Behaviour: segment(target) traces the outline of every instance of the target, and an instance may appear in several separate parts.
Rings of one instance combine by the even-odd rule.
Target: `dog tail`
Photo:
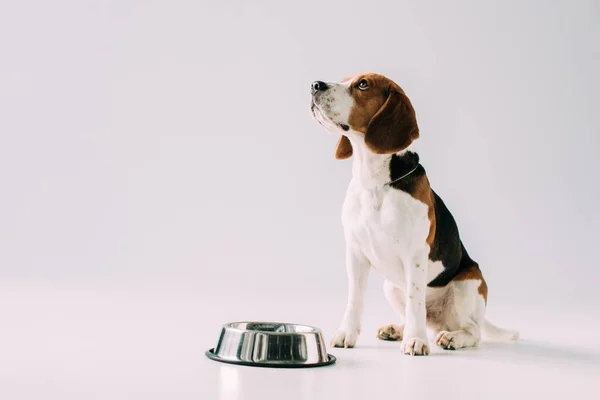
[[[492,324],[489,320],[485,319],[484,323],[482,328],[484,335],[492,339],[509,340],[517,340],[519,337],[519,333],[518,331],[503,329],[496,326]]]

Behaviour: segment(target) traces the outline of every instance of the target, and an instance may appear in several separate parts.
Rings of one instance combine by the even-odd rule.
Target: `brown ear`
[[[346,136],[342,135],[339,140],[337,146],[335,154],[335,159],[340,160],[346,159],[351,157],[353,152],[352,146],[350,141]]]
[[[410,143],[419,137],[419,131],[414,110],[410,101],[407,96],[394,87],[390,87],[388,97],[385,103],[373,117],[368,125],[365,136],[365,143],[370,150],[377,154],[388,154],[395,153],[404,149],[410,145]]]

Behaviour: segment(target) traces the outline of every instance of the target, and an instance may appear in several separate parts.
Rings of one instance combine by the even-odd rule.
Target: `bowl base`
[[[336,357],[328,353],[328,360],[324,362],[314,363],[308,364],[296,363],[298,364],[290,363],[273,363],[263,362],[257,363],[241,361],[227,360],[221,358],[217,356],[214,352],[214,348],[211,348],[204,353],[209,359],[220,362],[225,363],[237,365],[249,366],[256,367],[279,368],[305,368],[318,367],[330,365],[334,364],[336,361]]]

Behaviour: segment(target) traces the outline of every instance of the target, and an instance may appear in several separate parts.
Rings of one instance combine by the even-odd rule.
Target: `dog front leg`
[[[346,263],[348,279],[348,295],[346,308],[342,322],[331,343],[332,346],[339,347],[351,348],[355,346],[361,327],[361,322],[365,295],[370,267],[370,263],[362,253],[351,246],[347,246],[346,255]]]
[[[406,319],[401,348],[404,354],[415,355],[429,355],[429,345],[426,330],[426,292],[428,261],[428,253],[424,251],[405,263],[406,289]]]

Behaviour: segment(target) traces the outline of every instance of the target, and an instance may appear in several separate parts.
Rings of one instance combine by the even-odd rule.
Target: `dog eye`
[[[358,89],[363,91],[368,89],[369,88],[367,80],[363,79],[357,84],[357,87]]]

